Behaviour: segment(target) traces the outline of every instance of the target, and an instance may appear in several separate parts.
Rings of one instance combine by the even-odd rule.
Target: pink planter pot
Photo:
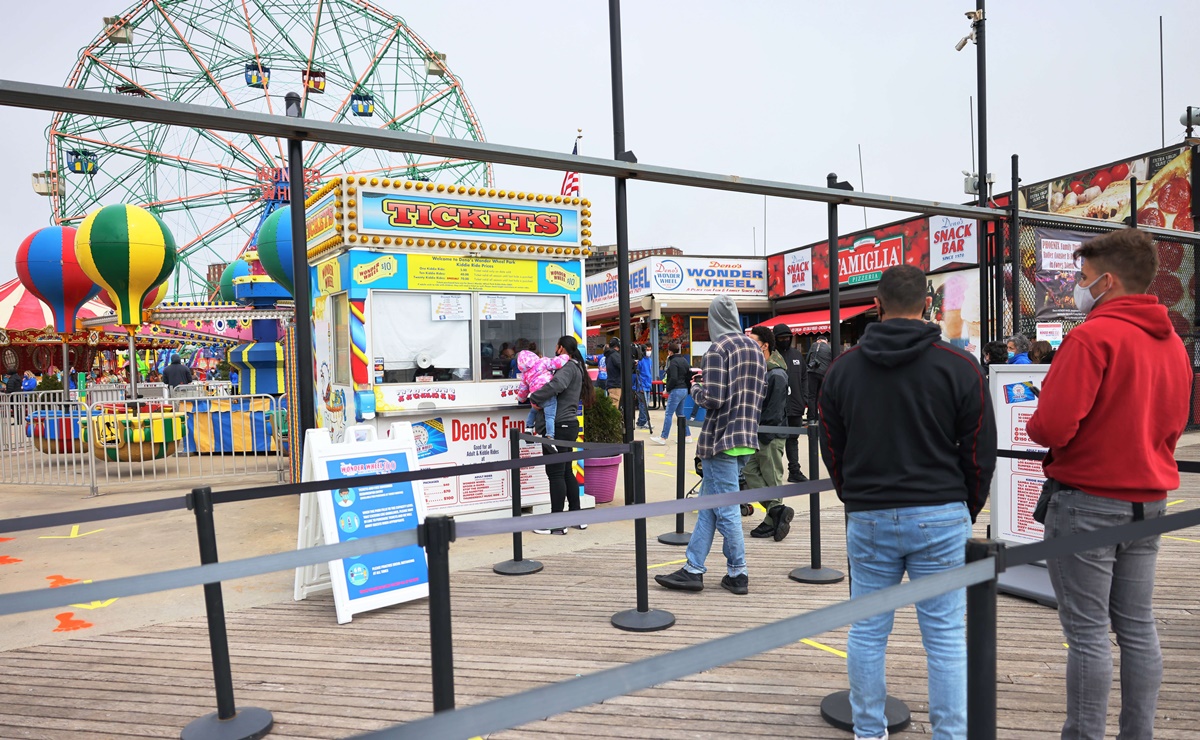
[[[613,502],[616,484],[618,479],[622,457],[618,456],[602,458],[590,458],[585,462],[584,492],[594,498],[597,504]]]

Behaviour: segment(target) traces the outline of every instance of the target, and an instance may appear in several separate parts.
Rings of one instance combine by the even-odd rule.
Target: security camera
[[[966,36],[965,36],[956,44],[955,49],[957,51],[962,51],[968,43],[968,42],[976,40],[975,33],[973,29],[972,32]]]

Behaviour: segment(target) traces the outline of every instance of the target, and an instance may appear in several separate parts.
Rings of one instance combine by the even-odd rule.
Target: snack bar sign
[[[371,190],[364,188],[359,191],[358,232],[363,235],[412,239],[470,241],[555,247],[578,247],[581,243],[580,207],[564,203],[519,201],[506,199],[392,190]]]
[[[978,222],[958,217],[934,216],[929,218],[930,250],[930,271],[934,271],[953,264],[976,264],[978,257],[977,226]]]

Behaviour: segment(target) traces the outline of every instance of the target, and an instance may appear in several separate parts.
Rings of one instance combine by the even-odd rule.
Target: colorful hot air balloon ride
[[[83,304],[95,297],[100,289],[81,267],[76,257],[76,229],[56,226],[41,229],[27,237],[18,248],[16,266],[19,279],[26,289],[48,306],[53,314],[55,331],[64,334],[74,331],[76,315]]]
[[[150,212],[133,205],[113,205],[104,207],[88,215],[79,228],[76,238],[76,252],[80,265],[87,276],[104,288],[116,305],[117,321],[132,334],[142,322],[141,312],[145,303],[168,278],[176,266],[176,246],[174,238],[161,220]]]
[[[267,274],[290,294],[294,296],[293,281],[294,273],[292,259],[292,236],[290,206],[283,206],[267,217],[260,228],[257,238],[257,251],[260,262]]]
[[[164,282],[153,291],[148,294],[142,305],[142,310],[152,310],[164,301],[169,292],[170,284],[169,280]],[[97,299],[105,305],[116,310],[117,308],[117,303],[109,294],[106,289],[100,289]]]

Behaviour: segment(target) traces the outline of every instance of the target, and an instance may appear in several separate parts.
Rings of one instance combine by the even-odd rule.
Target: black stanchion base
[[[643,613],[633,609],[615,613],[611,619],[612,625],[619,629],[634,632],[650,632],[668,629],[675,624],[675,616],[666,610],[651,609]]]
[[[493,571],[498,574],[516,576],[533,574],[542,571],[544,567],[540,561],[523,559],[521,560],[509,560],[498,563],[493,566]]]
[[[822,701],[820,707],[821,716],[830,726],[853,733],[853,720],[848,690],[833,693],[826,696]],[[911,720],[911,714],[907,704],[888,694],[885,704],[885,719],[889,735],[898,733],[907,728]]]
[[[233,717],[227,720],[219,720],[216,712],[206,715],[191,722],[181,732],[181,740],[255,740],[265,737],[273,727],[273,716],[268,710],[252,707],[241,707]]]
[[[657,538],[660,543],[668,545],[687,546],[691,536],[689,532],[680,533],[672,531],[661,535]]]
[[[789,574],[789,578],[794,581],[807,584],[831,584],[840,582],[845,579],[845,575],[841,572],[837,570],[829,568],[820,568],[816,569],[809,567],[801,567],[792,570]]]

